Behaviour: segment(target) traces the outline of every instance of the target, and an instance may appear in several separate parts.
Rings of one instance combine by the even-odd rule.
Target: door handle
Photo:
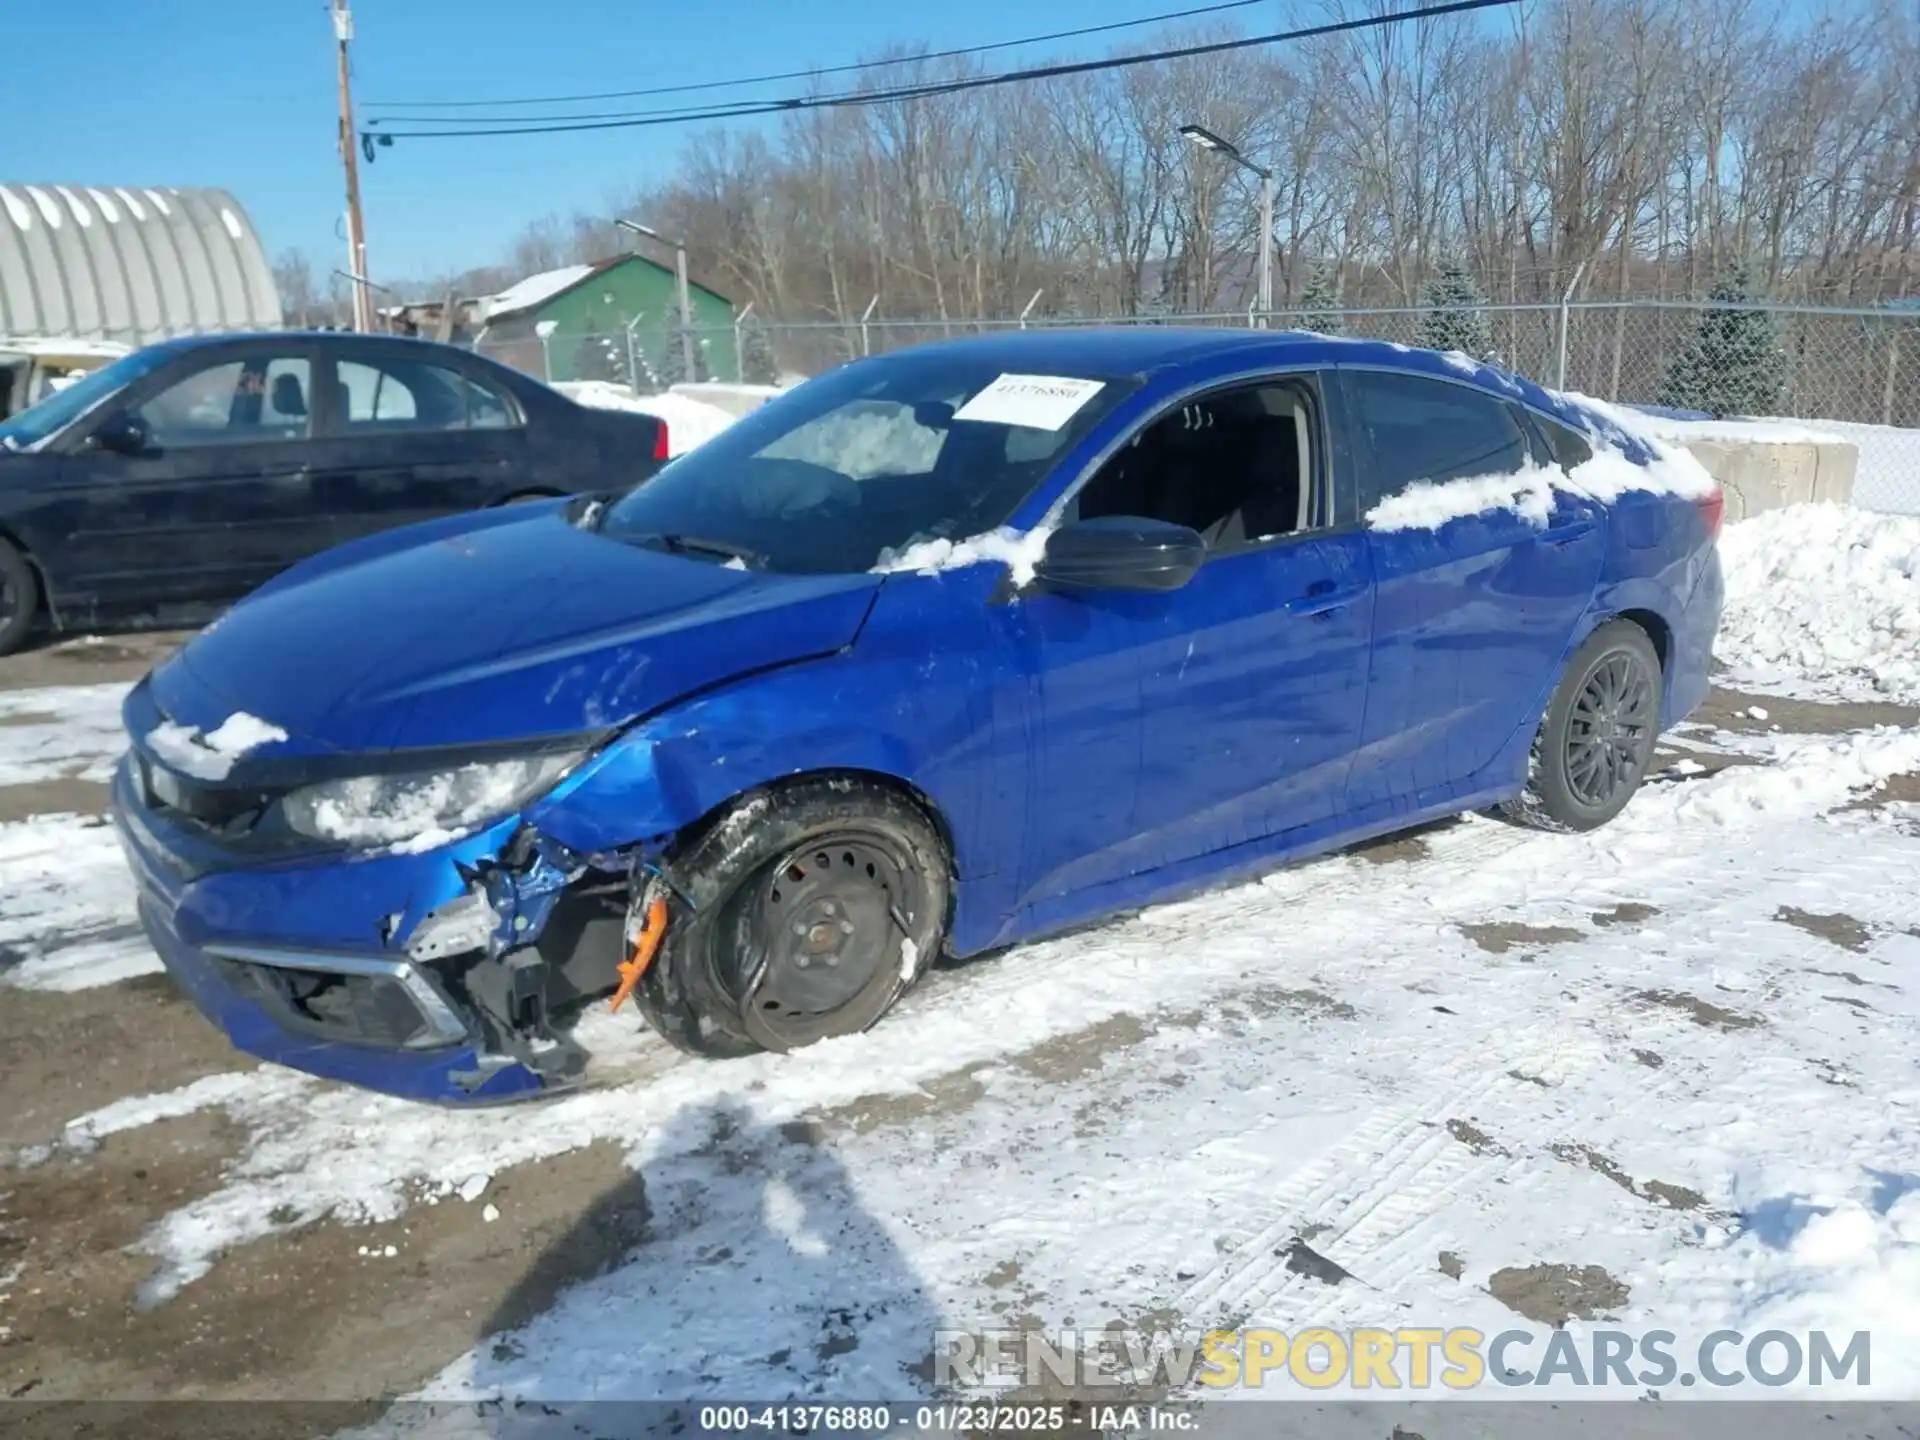
[[[1333,581],[1321,581],[1310,587],[1305,594],[1287,602],[1284,607],[1287,613],[1313,616],[1323,616],[1350,605],[1364,593],[1363,587],[1337,588]]]

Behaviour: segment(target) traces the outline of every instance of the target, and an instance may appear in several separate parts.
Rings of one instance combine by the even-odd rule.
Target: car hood
[[[544,510],[504,523],[497,512],[461,531],[438,525],[420,542],[396,546],[393,535],[374,537],[362,558],[335,551],[242,602],[153,674],[152,697],[165,717],[207,734],[242,711],[287,732],[288,739],[261,748],[264,757],[458,745],[596,731],[619,726],[693,691],[736,676],[838,651],[855,638],[881,579],[871,575],[789,576],[760,574],[644,549],[575,528],[556,511]]]

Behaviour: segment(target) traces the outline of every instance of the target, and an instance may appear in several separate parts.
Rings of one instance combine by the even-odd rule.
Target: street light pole
[[[692,333],[692,317],[686,249],[683,239],[670,240],[651,228],[632,220],[616,219],[615,226],[674,247],[675,267],[683,365],[686,379],[690,382],[698,379],[695,356],[695,339]]]
[[[1267,328],[1273,303],[1272,286],[1272,242],[1275,181],[1272,169],[1261,169],[1260,230],[1258,248],[1258,297],[1262,313],[1261,328]]]
[[[1266,328],[1272,305],[1272,241],[1275,180],[1273,171],[1250,160],[1233,144],[1204,126],[1189,124],[1179,127],[1179,133],[1198,147],[1221,154],[1241,167],[1259,177],[1261,184],[1256,288],[1261,328]]]

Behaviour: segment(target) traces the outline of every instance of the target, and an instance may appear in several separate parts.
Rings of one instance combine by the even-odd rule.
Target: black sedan
[[[125,356],[0,425],[0,655],[18,648],[39,622],[57,631],[144,620],[183,623],[241,596],[302,557],[362,535],[431,517],[524,499],[628,488],[653,474],[667,456],[666,426],[649,415],[584,408],[525,375],[447,345],[346,333],[288,333],[175,339]]]

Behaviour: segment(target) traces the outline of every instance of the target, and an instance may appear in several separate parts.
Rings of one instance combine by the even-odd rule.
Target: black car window
[[[1524,468],[1529,458],[1526,438],[1503,401],[1463,385],[1400,372],[1351,371],[1348,378],[1359,421],[1370,444],[1372,462],[1360,468],[1358,505],[1362,514],[1417,482],[1441,483],[1455,479],[1512,473]]]
[[[505,394],[452,368],[408,359],[339,360],[336,371],[345,406],[345,426],[349,433],[368,430],[417,432],[507,428],[520,422]]]
[[[1313,390],[1304,382],[1270,382],[1211,393],[1160,416],[1125,443],[1075,497],[1065,519],[1138,516],[1184,525],[1199,532],[1215,552],[1226,552],[1314,528],[1323,512],[1318,500],[1320,466],[1315,435]]]
[[[142,403],[136,410],[151,432],[153,443],[163,449],[305,438],[310,427],[311,363],[303,356],[258,356],[212,364],[190,373]]]
[[[1569,471],[1591,459],[1593,455],[1591,444],[1582,436],[1568,427],[1535,414],[1530,416],[1532,423],[1545,440],[1553,461],[1564,470]]]

